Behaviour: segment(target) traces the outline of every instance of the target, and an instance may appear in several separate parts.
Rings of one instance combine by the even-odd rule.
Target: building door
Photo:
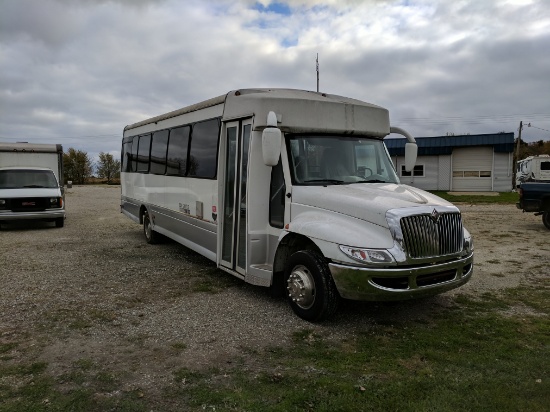
[[[452,167],[453,171],[452,178],[452,191],[492,191],[493,173],[493,147],[481,147],[454,148],[452,155]]]
[[[251,126],[251,119],[226,123],[225,144],[225,160],[222,208],[223,213],[221,229],[222,233],[221,258],[221,265],[244,275],[247,264],[246,238],[247,234],[247,181]]]

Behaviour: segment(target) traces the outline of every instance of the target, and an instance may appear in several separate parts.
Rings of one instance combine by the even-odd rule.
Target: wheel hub
[[[315,300],[315,291],[313,278],[309,270],[304,266],[297,266],[292,271],[287,282],[287,289],[291,300],[303,309],[307,309],[311,307]]]

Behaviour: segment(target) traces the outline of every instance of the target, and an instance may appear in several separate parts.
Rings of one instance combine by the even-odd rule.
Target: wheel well
[[[143,224],[143,217],[145,213],[147,210],[146,206],[142,205],[140,208],[139,215],[139,223],[142,224]]]
[[[301,250],[314,250],[321,254],[321,250],[317,246],[312,240],[305,236],[293,233],[288,233],[281,241],[276,252],[273,267],[273,285],[283,285],[283,281],[286,264],[292,254]]]

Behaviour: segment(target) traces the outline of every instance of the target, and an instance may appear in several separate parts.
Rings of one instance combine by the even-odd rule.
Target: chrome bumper
[[[12,212],[10,211],[0,212],[0,221],[26,220],[40,220],[55,219],[65,217],[65,209],[49,209],[49,210],[34,212]]]
[[[379,269],[373,268],[356,267],[331,263],[329,267],[336,286],[341,296],[348,299],[370,301],[382,301],[405,300],[413,298],[432,296],[458,287],[468,282],[473,274],[473,253],[466,257],[444,263],[408,268],[402,268],[396,267]]]

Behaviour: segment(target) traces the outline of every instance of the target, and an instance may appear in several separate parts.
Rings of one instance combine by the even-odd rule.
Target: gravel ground
[[[310,324],[296,317],[283,299],[272,299],[266,289],[248,285],[215,268],[209,260],[171,241],[156,245],[146,245],[140,226],[119,213],[120,186],[75,186],[66,192],[67,218],[64,228],[55,228],[53,223],[27,222],[3,225],[0,234],[0,343],[16,342],[24,346],[12,361],[30,357],[48,363],[49,373],[56,377],[67,371],[78,360],[89,359],[114,371],[124,371],[124,391],[136,388],[151,390],[169,385],[175,370],[184,367],[196,369],[229,363],[267,345],[282,346],[291,341],[293,332],[309,329],[330,336],[341,337],[359,332],[375,322],[424,318],[438,308],[453,305],[456,294],[467,294],[480,297],[485,293],[513,287],[547,275],[550,261],[550,237],[539,217],[522,213],[512,205],[460,205],[466,226],[474,236],[476,252],[474,277],[470,283],[457,290],[425,300],[388,304],[378,303],[344,302],[334,318],[322,324]]]

